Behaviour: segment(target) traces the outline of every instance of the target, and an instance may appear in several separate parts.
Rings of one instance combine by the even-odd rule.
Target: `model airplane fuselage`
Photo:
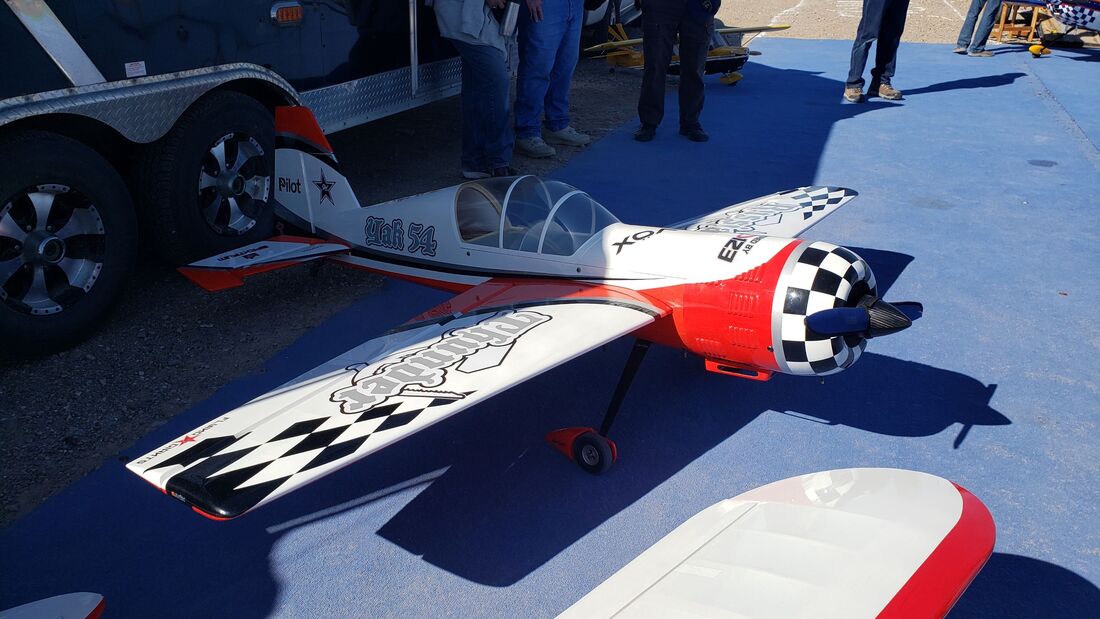
[[[823,376],[848,368],[858,359],[869,338],[905,329],[920,312],[919,304],[890,305],[878,298],[874,276],[866,262],[849,250],[830,244],[793,238],[856,195],[846,188],[808,187],[775,194],[661,228],[622,224],[587,194],[564,183],[531,176],[486,179],[363,208],[338,170],[329,145],[306,108],[279,108],[275,121],[283,146],[276,151],[275,194],[285,220],[313,236],[278,237],[198,262],[180,271],[211,291],[240,284],[247,275],[322,258],[455,292],[457,296],[384,335],[364,342],[283,386],[127,464],[152,484],[212,517],[234,517],[607,342],[628,334],[638,338],[599,431],[585,427],[554,431],[547,439],[591,473],[607,471],[618,452],[606,434],[650,341],[691,351],[704,358],[708,371],[765,381],[775,372]]]
[[[622,224],[586,193],[559,181],[527,176],[480,180],[363,208],[329,155],[317,156],[295,148],[277,150],[275,196],[292,222],[318,236],[339,241],[351,250],[333,258],[347,264],[460,293],[493,279],[526,280],[528,284],[566,282],[603,287],[611,298],[648,303],[661,310],[662,315],[636,335],[653,342],[686,349],[706,359],[708,369],[751,378],[768,378],[773,372],[825,376],[853,365],[867,341],[851,333],[824,338],[806,330],[805,318],[820,311],[871,304],[877,287],[869,265],[851,251],[835,245],[784,237],[783,230],[801,232],[855,195],[851,190],[824,187],[800,189],[665,228]],[[220,267],[231,266],[211,258]]]

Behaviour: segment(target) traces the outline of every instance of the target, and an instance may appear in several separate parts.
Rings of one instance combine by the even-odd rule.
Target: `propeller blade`
[[[869,315],[870,327],[867,334],[868,338],[891,334],[907,328],[912,325],[912,320],[904,313],[891,304],[877,298],[867,309]]]
[[[822,336],[831,337],[865,333],[870,327],[870,315],[867,309],[863,307],[841,307],[816,312],[805,318],[805,324],[809,329]]]
[[[922,317],[923,311],[923,305],[918,302],[896,302],[891,305],[907,316],[912,322]]]
[[[805,322],[808,329],[821,336],[830,337],[857,335],[868,339],[897,332],[909,327],[913,321],[921,317],[924,306],[916,302],[901,302],[895,305],[868,295],[861,299],[856,307],[842,307],[819,311],[806,317]]]

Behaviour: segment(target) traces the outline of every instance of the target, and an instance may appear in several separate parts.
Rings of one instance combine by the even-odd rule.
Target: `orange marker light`
[[[271,13],[272,21],[281,26],[291,26],[296,25],[302,22],[304,15],[304,11],[301,5],[296,2],[282,2],[273,5]]]

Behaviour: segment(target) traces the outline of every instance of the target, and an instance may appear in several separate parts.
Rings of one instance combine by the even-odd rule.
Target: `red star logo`
[[[195,438],[189,435],[186,435],[185,437],[181,439],[178,445],[178,446],[182,446],[184,444],[191,442],[195,442]]]

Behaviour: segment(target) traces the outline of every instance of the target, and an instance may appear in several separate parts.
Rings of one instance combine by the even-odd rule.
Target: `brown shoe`
[[[877,89],[878,96],[887,100],[901,100],[903,96],[902,92],[894,88],[889,84],[880,84]]]
[[[862,88],[857,86],[847,86],[844,91],[844,99],[853,103],[857,103],[861,101],[863,96]]]

